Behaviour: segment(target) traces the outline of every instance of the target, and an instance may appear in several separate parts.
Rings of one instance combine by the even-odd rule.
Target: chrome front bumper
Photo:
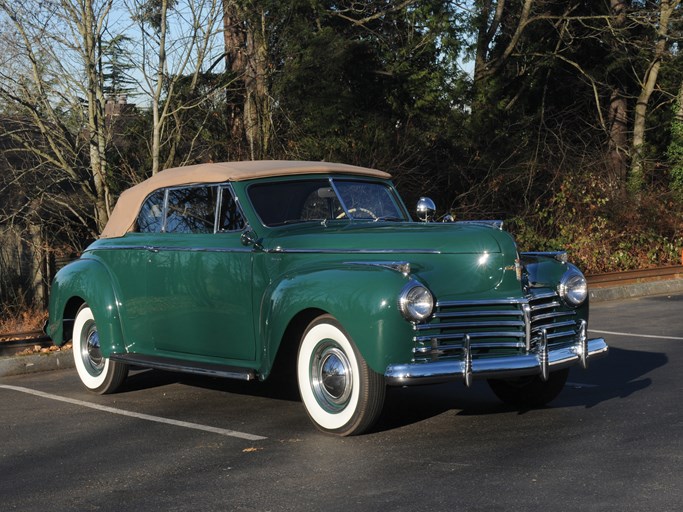
[[[440,383],[456,380],[462,380],[469,386],[474,378],[491,378],[502,379],[528,375],[539,375],[546,381],[550,372],[578,364],[586,369],[588,361],[607,355],[609,348],[603,338],[587,339],[584,334],[575,345],[554,349],[548,349],[547,340],[542,340],[536,352],[514,356],[478,358],[473,359],[469,347],[469,340],[465,341],[462,360],[448,360],[420,363],[389,365],[385,372],[385,380],[388,385],[399,386]]]

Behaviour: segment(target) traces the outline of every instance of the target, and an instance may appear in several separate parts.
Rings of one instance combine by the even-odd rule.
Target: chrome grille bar
[[[468,328],[483,328],[499,326],[510,327],[524,327],[526,323],[522,320],[516,321],[490,321],[468,322],[458,322],[442,323],[434,325],[428,324],[416,326],[416,330],[420,331],[425,330],[429,330],[437,328],[441,330],[449,329]]]
[[[515,338],[524,339],[524,333],[518,332],[488,331],[490,332],[483,332],[479,333],[475,332],[464,333],[440,334],[417,336],[413,339],[418,342],[427,342],[431,340],[452,340],[457,339],[459,340],[464,339],[464,335],[469,335],[471,339],[494,338]],[[501,342],[502,345],[505,342]]]
[[[436,310],[429,323],[415,325],[414,361],[435,361],[452,358],[492,356],[498,351],[509,354],[511,350],[520,354],[543,351],[543,346],[547,345],[546,351],[556,345],[561,346],[578,338],[580,327],[575,319],[576,312],[565,308],[555,290],[533,290],[527,297],[490,300],[473,300],[441,301],[437,303]]]

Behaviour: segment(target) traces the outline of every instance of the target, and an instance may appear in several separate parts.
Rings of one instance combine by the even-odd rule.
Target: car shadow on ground
[[[608,357],[592,362],[587,370],[576,367],[571,370],[567,383],[561,394],[544,408],[584,407],[589,408],[606,401],[616,399],[625,399],[648,388],[652,383],[652,379],[645,376],[654,370],[667,364],[669,358],[662,353],[611,348]],[[389,430],[425,420],[451,410],[456,410],[458,415],[489,415],[511,412],[523,414],[529,410],[521,410],[502,403],[495,396],[484,381],[475,381],[471,388],[467,389],[463,383],[454,383],[398,389],[389,389],[385,409],[375,430]]]
[[[121,392],[132,392],[175,384],[179,384],[230,393],[289,401],[300,401],[297,385],[293,375],[289,378],[285,377],[279,377],[262,382],[256,381],[244,381],[152,369],[134,368],[131,372],[121,388]]]
[[[569,407],[582,406],[589,408],[602,402],[614,399],[625,399],[650,387],[653,382],[652,377],[648,375],[656,369],[666,365],[670,361],[665,353],[637,350],[629,350],[621,348],[612,347],[607,357],[592,363],[586,371],[576,368],[571,371],[563,393],[550,405]]]
[[[449,411],[455,411],[459,415],[491,415],[515,411],[521,415],[528,411],[516,409],[500,402],[490,390],[485,381],[476,380],[469,389],[461,382],[401,388],[388,387],[383,411],[375,427],[374,432],[390,430],[421,422]],[[591,363],[587,371],[573,367],[563,392],[546,408],[584,407],[589,408],[602,402],[615,399],[624,399],[649,387],[652,383],[651,378],[645,376],[668,362],[668,357],[663,353],[611,348],[608,357]],[[240,395],[251,396],[294,402],[300,401],[297,385],[293,374],[282,374],[262,382],[248,382],[152,370],[133,370],[124,385],[123,392],[143,390],[177,383],[190,386]]]

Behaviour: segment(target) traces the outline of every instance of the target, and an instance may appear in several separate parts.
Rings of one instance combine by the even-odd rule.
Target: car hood
[[[440,300],[453,300],[457,298],[472,298],[491,297],[492,290],[504,297],[520,295],[521,289],[516,264],[517,252],[515,243],[508,233],[487,225],[460,223],[357,223],[344,226],[304,226],[288,227],[263,241],[265,251],[300,254],[311,253],[321,254],[315,261],[334,260],[350,263],[405,262],[410,263],[411,275],[426,284]],[[310,258],[301,261],[304,265],[310,264]]]
[[[460,254],[504,253],[514,243],[508,233],[486,225],[463,223],[395,223],[385,222],[379,223],[360,222],[341,225],[325,225],[308,223],[275,230],[263,241],[267,250],[298,251],[309,251],[369,253],[383,252],[387,253]]]

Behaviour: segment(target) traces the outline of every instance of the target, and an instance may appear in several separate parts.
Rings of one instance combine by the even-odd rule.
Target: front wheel
[[[323,315],[312,322],[307,328],[302,337],[297,357],[297,380],[303,403],[310,418],[319,429],[325,432],[344,436],[360,434],[373,425],[382,410],[385,393],[384,378],[369,367],[353,342],[336,320],[331,315]]]
[[[73,333],[73,353],[76,370],[83,384],[90,390],[100,394],[114,393],[121,385],[128,375],[128,365],[110,360],[102,355],[101,351],[99,335],[92,311],[85,303],[79,310],[75,319]]]
[[[504,380],[500,379],[489,379],[488,384],[496,396],[505,403],[511,405],[518,407],[532,408],[543,406],[554,399],[562,390],[568,377],[569,369],[567,368],[554,372],[550,373],[548,380],[544,381],[537,375]]]

